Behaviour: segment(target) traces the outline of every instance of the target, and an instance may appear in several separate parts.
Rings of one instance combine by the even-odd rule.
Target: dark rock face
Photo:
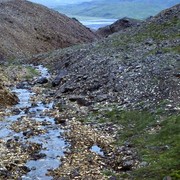
[[[1,0],[0,3],[0,51],[0,58],[7,57],[11,58],[16,57],[22,57],[42,52],[46,52],[50,50],[67,47],[73,45],[81,43],[90,42],[94,41],[96,39],[96,35],[87,28],[77,21],[70,18],[55,11],[49,9],[43,6],[39,5],[23,0],[17,0],[5,1]]]
[[[112,34],[121,30],[123,30],[130,27],[139,25],[142,22],[139,20],[128,18],[124,17],[126,18],[123,18],[118,20],[114,23],[110,25],[106,26],[102,28],[99,28],[96,33],[101,36],[104,37],[106,37]]]
[[[37,82],[37,83],[42,84],[46,84],[48,81],[49,80],[45,77],[42,77],[38,79]]]
[[[75,102],[76,101],[78,105],[83,106],[89,106],[91,103],[85,98],[87,97],[81,96],[70,96],[69,99],[70,101]]]
[[[67,74],[68,73],[67,70],[63,70],[65,69],[61,70],[60,70],[58,74],[54,79],[52,82],[52,86],[54,87],[59,85],[63,79]]]

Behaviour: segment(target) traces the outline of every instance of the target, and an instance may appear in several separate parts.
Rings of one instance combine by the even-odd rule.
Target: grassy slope
[[[155,179],[160,180],[167,176],[171,176],[173,180],[180,179],[180,158],[179,160],[180,154],[179,150],[180,148],[180,114],[174,113],[166,112],[164,106],[165,100],[156,109],[153,113],[148,111],[125,111],[117,108],[116,106],[114,107],[106,108],[112,110],[105,110],[97,113],[93,113],[85,120],[92,121],[96,120],[101,123],[108,122],[110,121],[116,124],[124,126],[123,130],[119,131],[117,140],[116,145],[120,146],[126,141],[131,142],[136,149],[138,153],[140,160],[148,164],[135,170],[129,174],[121,174],[117,175],[118,177],[132,179],[148,179],[153,180]],[[133,36],[129,35],[125,36],[125,34],[118,34],[114,36],[110,37],[110,42],[105,44],[109,47],[113,48],[126,45],[133,42],[140,43],[151,37],[157,42],[161,42],[163,40],[174,40],[180,38],[177,30],[180,26],[180,20],[176,17],[172,17],[171,19],[162,23],[155,22],[146,25],[146,28],[144,28],[140,31],[134,32]],[[165,53],[172,52],[176,54],[180,54],[180,47],[178,44],[177,46],[165,48],[162,47],[161,50]],[[99,48],[108,48],[99,45],[98,49]],[[153,54],[153,52],[148,52]]]
[[[90,115],[101,123],[110,121],[116,124],[123,126],[123,130],[120,130],[118,136],[119,137],[115,145],[121,146],[125,141],[131,143],[136,149],[141,162],[146,162],[146,166],[138,168],[129,174],[120,174],[116,176],[121,177],[132,179],[162,179],[166,176],[170,176],[174,179],[180,178],[180,173],[179,169],[180,161],[178,158],[180,155],[179,151],[180,147],[180,134],[179,136],[180,128],[180,115],[164,115],[157,113],[152,114],[146,111],[141,112],[137,111],[123,111],[116,108],[112,108],[112,110],[108,111],[101,112],[101,115],[97,114]]]
[[[175,4],[175,2],[170,3],[166,2],[167,3],[163,3],[156,1],[151,2],[145,1],[118,1],[114,1],[110,3],[106,1],[107,2],[101,1],[98,2],[94,1],[96,2],[84,3],[76,5],[62,6],[55,9],[59,11],[72,16],[89,16],[93,17],[93,16],[97,17],[106,18],[115,18],[130,17],[138,19],[144,19],[150,16],[155,14],[171,5]]]

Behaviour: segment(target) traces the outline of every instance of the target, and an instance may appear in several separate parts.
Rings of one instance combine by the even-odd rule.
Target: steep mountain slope
[[[84,95],[88,97],[90,101],[103,101],[118,102],[118,103],[133,107],[134,106],[141,107],[142,103],[146,107],[153,107],[165,99],[176,107],[180,100],[179,83],[178,85],[179,57],[179,35],[178,28],[179,30],[180,5],[177,6],[162,12],[153,18],[141,24],[140,26],[127,29],[109,37],[99,42],[88,45],[63,50],[58,50],[53,52],[37,56],[34,57],[31,62],[39,61],[53,67],[61,74],[62,70],[66,72],[63,76],[57,95],[61,94],[71,94]]]
[[[166,1],[162,0],[155,0],[151,1],[147,0],[124,0],[126,1],[120,0],[114,0],[110,1],[100,0],[94,0],[90,2],[85,2],[77,5],[73,5],[61,6],[57,7],[56,10],[72,16],[88,16],[92,17],[111,18],[119,19],[125,17],[126,17],[138,19],[144,19],[148,17],[156,14],[162,10],[164,9],[172,6],[179,3],[179,0],[175,0],[171,1],[171,0]]]
[[[39,5],[23,0],[13,0],[7,1],[1,0],[0,3],[0,54],[1,59],[8,56],[9,58],[25,56],[47,51],[59,48],[62,48],[81,43],[86,42],[90,42],[96,39],[96,35],[77,21],[69,18],[64,15],[58,13],[43,6]]]

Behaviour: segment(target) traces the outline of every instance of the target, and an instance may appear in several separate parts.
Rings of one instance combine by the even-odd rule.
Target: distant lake
[[[91,29],[92,29],[96,30],[100,28],[111,24],[115,22],[117,19],[96,19],[94,20],[80,20],[81,23],[87,27]]]

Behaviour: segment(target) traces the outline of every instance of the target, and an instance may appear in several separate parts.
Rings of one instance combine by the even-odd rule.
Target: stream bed
[[[4,120],[1,122],[0,129],[0,139],[7,140],[14,137],[23,144],[27,144],[27,142],[40,144],[41,148],[39,152],[38,158],[32,159],[27,161],[25,165],[28,169],[29,172],[20,178],[26,180],[31,179],[35,180],[37,179],[50,180],[53,178],[46,175],[48,170],[57,168],[60,164],[60,158],[64,155],[63,151],[65,151],[67,144],[60,134],[64,132],[59,125],[55,124],[53,116],[52,117],[45,113],[53,108],[53,102],[48,103],[42,102],[37,100],[36,102],[31,102],[31,98],[38,95],[32,90],[32,84],[25,82],[21,82],[21,86],[18,86],[12,90],[19,98],[19,103],[7,111],[7,113],[11,111],[13,115],[6,116]],[[44,77],[48,79],[50,76],[46,68],[42,66],[37,66],[36,69],[41,73],[39,78]]]
[[[97,143],[97,139],[101,142],[101,138],[108,146],[110,138],[100,134],[86,125],[82,125],[80,122],[68,119],[69,120],[65,124],[57,123],[55,118],[62,115],[56,107],[54,101],[53,94],[55,94],[55,90],[49,88],[47,83],[52,78],[45,67],[41,66],[32,66],[39,72],[40,76],[28,81],[20,82],[11,90],[19,97],[19,103],[16,105],[7,109],[4,117],[0,119],[0,179],[11,179],[34,180],[44,180],[59,179],[59,177],[66,177],[67,173],[66,170],[70,171],[71,176],[83,174],[85,170],[89,171],[90,166],[95,173],[99,173],[102,166],[96,163],[97,159],[103,161],[104,154],[101,148]],[[80,173],[74,174],[74,168],[79,166],[82,172]],[[92,168],[91,161],[82,160],[86,157],[92,157],[93,166]],[[69,111],[69,108],[67,113],[74,113],[77,111]],[[64,158],[67,153],[71,153],[71,155]],[[77,165],[72,165],[69,161],[74,163]],[[89,167],[85,166],[88,164]],[[78,160],[78,165],[76,163]]]

